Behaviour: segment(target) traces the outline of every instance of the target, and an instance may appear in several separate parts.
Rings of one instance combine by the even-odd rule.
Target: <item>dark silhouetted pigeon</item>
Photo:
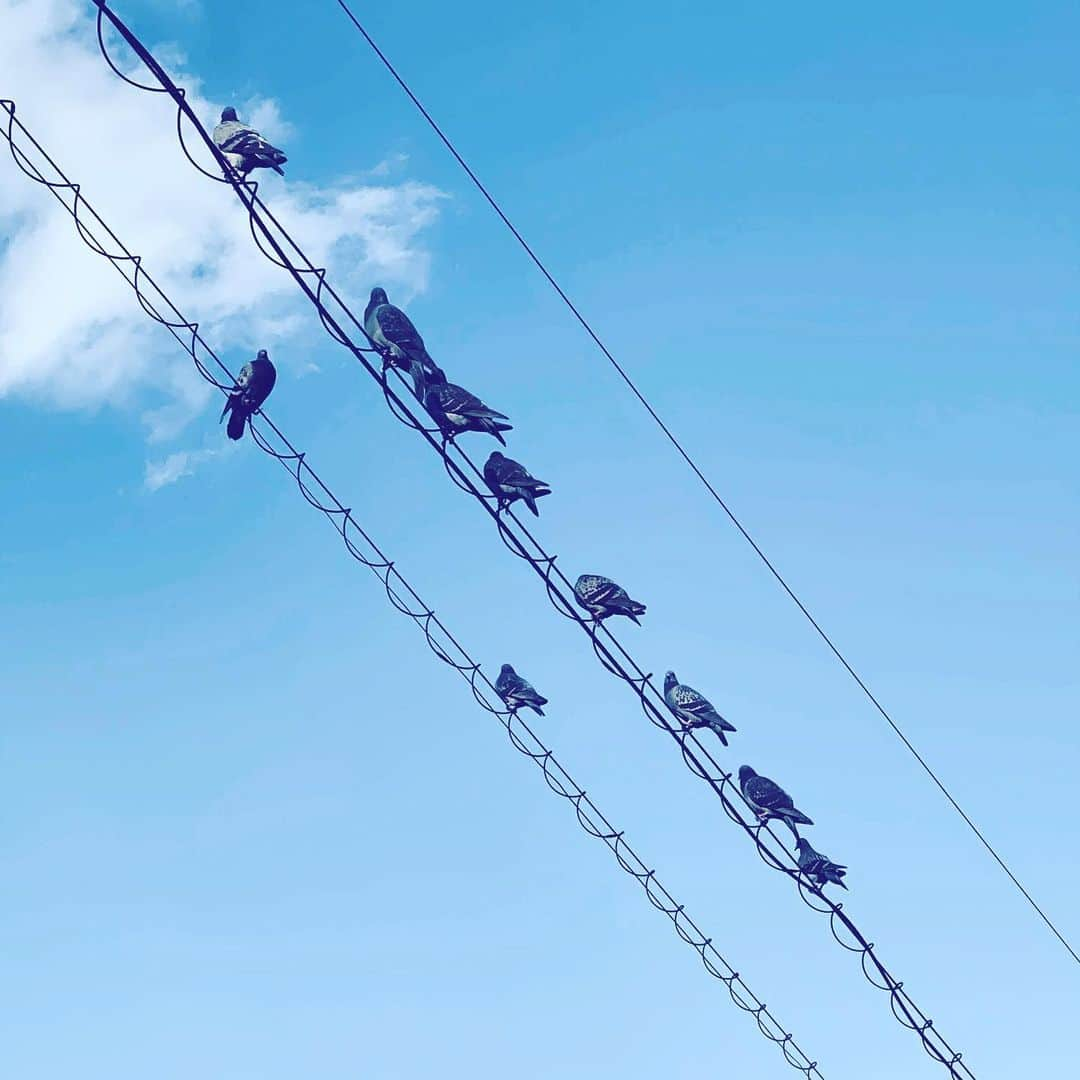
[[[542,706],[548,703],[548,699],[540,695],[529,682],[517,674],[511,665],[503,664],[495,685],[496,691],[509,708],[515,711],[524,705],[530,708],[543,717]]]
[[[287,156],[264,139],[254,130],[238,121],[235,109],[231,106],[224,109],[221,115],[221,121],[213,130],[212,139],[232,167],[243,177],[256,168],[269,168],[284,176],[282,166],[287,160]]]
[[[791,798],[783,789],[769,778],[759,775],[750,767],[745,765],[739,768],[739,783],[743,796],[755,811],[762,824],[773,818],[778,818],[788,825],[797,841],[800,837],[795,824],[813,825],[813,821],[795,807]]]
[[[523,500],[534,515],[539,516],[535,499],[551,494],[551,489],[547,484],[531,476],[522,465],[498,452],[492,452],[484,466],[483,473],[486,482],[493,493],[498,497],[499,509],[503,509],[519,499]]]
[[[820,887],[829,883],[833,883],[847,889],[842,879],[846,874],[846,867],[835,863],[814,849],[806,839],[799,838],[796,845],[799,867],[812,882]]]
[[[259,350],[255,359],[244,364],[236,381],[236,385],[227,400],[220,419],[230,413],[227,432],[229,439],[239,440],[243,435],[248,418],[265,402],[276,382],[276,371],[265,350]]]
[[[577,580],[574,586],[575,597],[579,605],[590,613],[598,622],[612,615],[624,615],[640,625],[639,616],[645,614],[646,606],[631,599],[625,590],[613,581],[600,575],[583,574]]]
[[[480,399],[461,387],[447,382],[441,369],[436,367],[425,376],[428,384],[424,399],[424,406],[447,439],[467,431],[485,432],[494,436],[503,446],[507,445],[500,432],[511,430],[513,425],[502,422],[508,419],[505,415],[486,406]]]
[[[400,309],[389,302],[386,292],[380,287],[372,289],[369,302],[364,313],[364,328],[379,349],[386,363],[405,371],[413,379],[415,396],[423,403],[426,390],[426,376],[439,369],[427,351],[421,336],[407,315]]]
[[[724,746],[728,746],[728,741],[724,732],[733,732],[737,729],[722,717],[708,700],[697,691],[686,685],[679,683],[674,671],[668,671],[665,676],[664,689],[664,698],[668,706],[685,727],[692,729],[705,726],[711,728],[719,737]]]

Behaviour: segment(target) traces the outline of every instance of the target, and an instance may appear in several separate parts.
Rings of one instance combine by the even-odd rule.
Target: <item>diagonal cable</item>
[[[651,904],[668,917],[680,938],[698,953],[707,971],[725,985],[735,1005],[754,1016],[761,1034],[780,1047],[786,1061],[810,1080],[823,1080],[821,1072],[690,917],[631,846],[518,713],[505,707],[488,677],[365,530],[277,426],[261,409],[251,424],[252,437],[261,450],[281,463],[296,482],[305,500],[328,518],[354,560],[370,569],[381,582],[393,607],[413,620],[437,658],[455,669],[467,682],[477,703],[500,722],[514,747],[539,767],[551,791],[570,802],[581,827],[608,847],[622,869],[640,884]],[[78,235],[91,250],[107,259],[133,289],[140,306],[149,317],[166,328],[192,360],[202,378],[227,395],[236,383],[233,375],[200,333],[198,324],[185,318],[148,272],[84,198],[78,183],[71,182],[17,117],[14,102],[0,99],[0,113],[7,116],[6,128],[0,128],[18,168],[32,180],[46,186],[73,219]],[[216,367],[225,381],[212,374],[209,363]],[[37,165],[25,148],[32,148]]]
[[[873,706],[1002,870],[1073,959],[1080,964],[1080,956],[953,795],[936,772],[896,722],[741,521],[597,333],[457,149],[344,0],[334,0],[452,155],[528,256],[666,437],[757,556]]]
[[[258,195],[258,183],[228,179],[234,174],[187,101],[185,91],[176,85],[141,41],[102,0],[94,0],[99,9],[97,38],[108,63],[120,77],[133,86],[169,95],[177,109],[177,131],[181,146],[192,165],[207,177],[231,187],[247,211],[254,242],[269,260],[289,273],[314,306],[328,335],[350,351],[380,386],[392,411],[406,424],[416,429],[438,455],[452,481],[475,498],[494,521],[502,540],[511,552],[524,560],[542,580],[554,607],[586,633],[601,664],[633,689],[648,719],[676,742],[689,769],[712,789],[729,817],[744,831],[765,863],[792,878],[807,905],[827,916],[832,934],[843,948],[859,954],[863,972],[872,984],[887,992],[893,1013],[902,1025],[916,1032],[926,1052],[961,1080],[974,1076],[961,1059],[878,956],[874,948],[839,904],[803,880],[796,859],[770,828],[754,822],[752,809],[733,782],[732,774],[722,768],[693,732],[673,727],[660,692],[608,628],[584,620],[568,598],[573,591],[568,579],[523,523],[510,511],[503,513],[491,505],[495,498],[476,485],[483,477],[473,460],[452,441],[440,443],[391,385],[389,373],[380,374],[367,357],[375,349],[362,324],[327,279],[326,269],[315,266]],[[114,63],[105,44],[105,19],[134,52],[158,85],[150,86],[137,82]],[[215,176],[192,158],[183,135],[183,119],[187,119],[224,176]],[[343,324],[351,324],[357,338],[369,341],[369,349],[357,345]],[[395,370],[400,385],[407,385]]]

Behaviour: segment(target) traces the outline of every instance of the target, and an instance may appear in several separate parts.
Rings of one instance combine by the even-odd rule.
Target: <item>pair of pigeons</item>
[[[812,882],[820,887],[832,883],[848,889],[842,879],[846,874],[846,867],[836,863],[814,849],[806,839],[799,836],[797,824],[813,825],[813,820],[795,807],[792,799],[785,790],[772,780],[755,772],[749,765],[742,765],[738,771],[739,785],[743,796],[763,825],[772,819],[781,820],[789,827],[795,837],[799,868]]]
[[[502,432],[512,430],[506,415],[485,405],[479,398],[463,388],[447,381],[445,374],[432,358],[419,332],[406,314],[390,302],[384,288],[374,287],[363,317],[366,333],[382,356],[385,368],[394,366],[412,378],[414,394],[435,421],[446,440],[467,431],[492,434],[501,444],[506,445]]]

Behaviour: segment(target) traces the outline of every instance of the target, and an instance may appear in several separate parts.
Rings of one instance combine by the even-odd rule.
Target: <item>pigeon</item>
[[[836,884],[848,890],[842,879],[846,873],[846,867],[833,862],[813,848],[807,840],[799,838],[796,845],[799,867],[811,882],[821,887],[829,883]]]
[[[780,818],[790,828],[797,840],[800,838],[795,824],[813,825],[813,821],[794,807],[791,797],[778,785],[766,777],[758,775],[751,767],[744,765],[739,768],[739,782],[741,791],[744,797],[754,810],[762,825],[773,818]]]
[[[248,418],[265,402],[276,382],[276,371],[265,350],[259,350],[255,359],[244,364],[236,381],[236,385],[227,400],[219,421],[231,413],[227,427],[227,434],[230,439],[239,440],[243,435]]]
[[[606,577],[592,574],[582,574],[577,580],[574,586],[575,597],[579,605],[590,613],[597,622],[613,615],[624,615],[640,626],[639,616],[645,614],[646,606],[631,599],[624,589]]]
[[[523,706],[531,707],[539,716],[544,716],[542,706],[548,703],[548,699],[540,695],[527,680],[518,675],[510,664],[503,664],[495,685],[496,691],[505,703],[514,711]]]
[[[492,452],[484,466],[483,473],[486,482],[491,490],[497,497],[500,511],[519,499],[523,500],[534,515],[539,516],[535,500],[551,493],[550,487],[544,482],[532,477],[522,465],[498,452]]]
[[[507,445],[500,432],[511,430],[513,425],[502,422],[508,419],[505,415],[490,408],[468,391],[459,386],[448,383],[442,370],[436,367],[426,375],[427,387],[423,401],[425,407],[443,433],[444,439],[449,439],[465,431],[487,432],[495,437],[503,446]]]
[[[728,746],[728,741],[724,732],[733,732],[737,729],[722,717],[708,700],[697,691],[686,685],[679,683],[674,671],[668,671],[665,676],[664,689],[665,702],[675,715],[688,730],[700,727],[709,727],[718,735],[723,745]]]
[[[254,130],[238,121],[235,108],[230,106],[224,109],[221,115],[221,122],[213,129],[212,140],[232,167],[244,178],[255,168],[269,168],[284,176],[282,166],[287,160],[287,156],[264,139]]]
[[[389,303],[386,292],[380,286],[372,289],[369,302],[364,313],[364,328],[383,356],[385,363],[406,371],[413,378],[415,396],[423,403],[426,390],[426,376],[439,370],[427,351],[421,336],[405,313],[400,309]]]

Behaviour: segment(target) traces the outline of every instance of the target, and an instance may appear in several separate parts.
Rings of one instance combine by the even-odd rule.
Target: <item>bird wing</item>
[[[426,350],[422,337],[405,313],[393,305],[385,304],[377,307],[373,315],[386,340],[396,345],[405,352],[417,354],[417,358],[426,358]]]
[[[746,785],[746,794],[754,803],[763,808],[773,810],[790,808],[794,806],[790,797],[779,785],[765,777],[758,775],[749,779]]]

